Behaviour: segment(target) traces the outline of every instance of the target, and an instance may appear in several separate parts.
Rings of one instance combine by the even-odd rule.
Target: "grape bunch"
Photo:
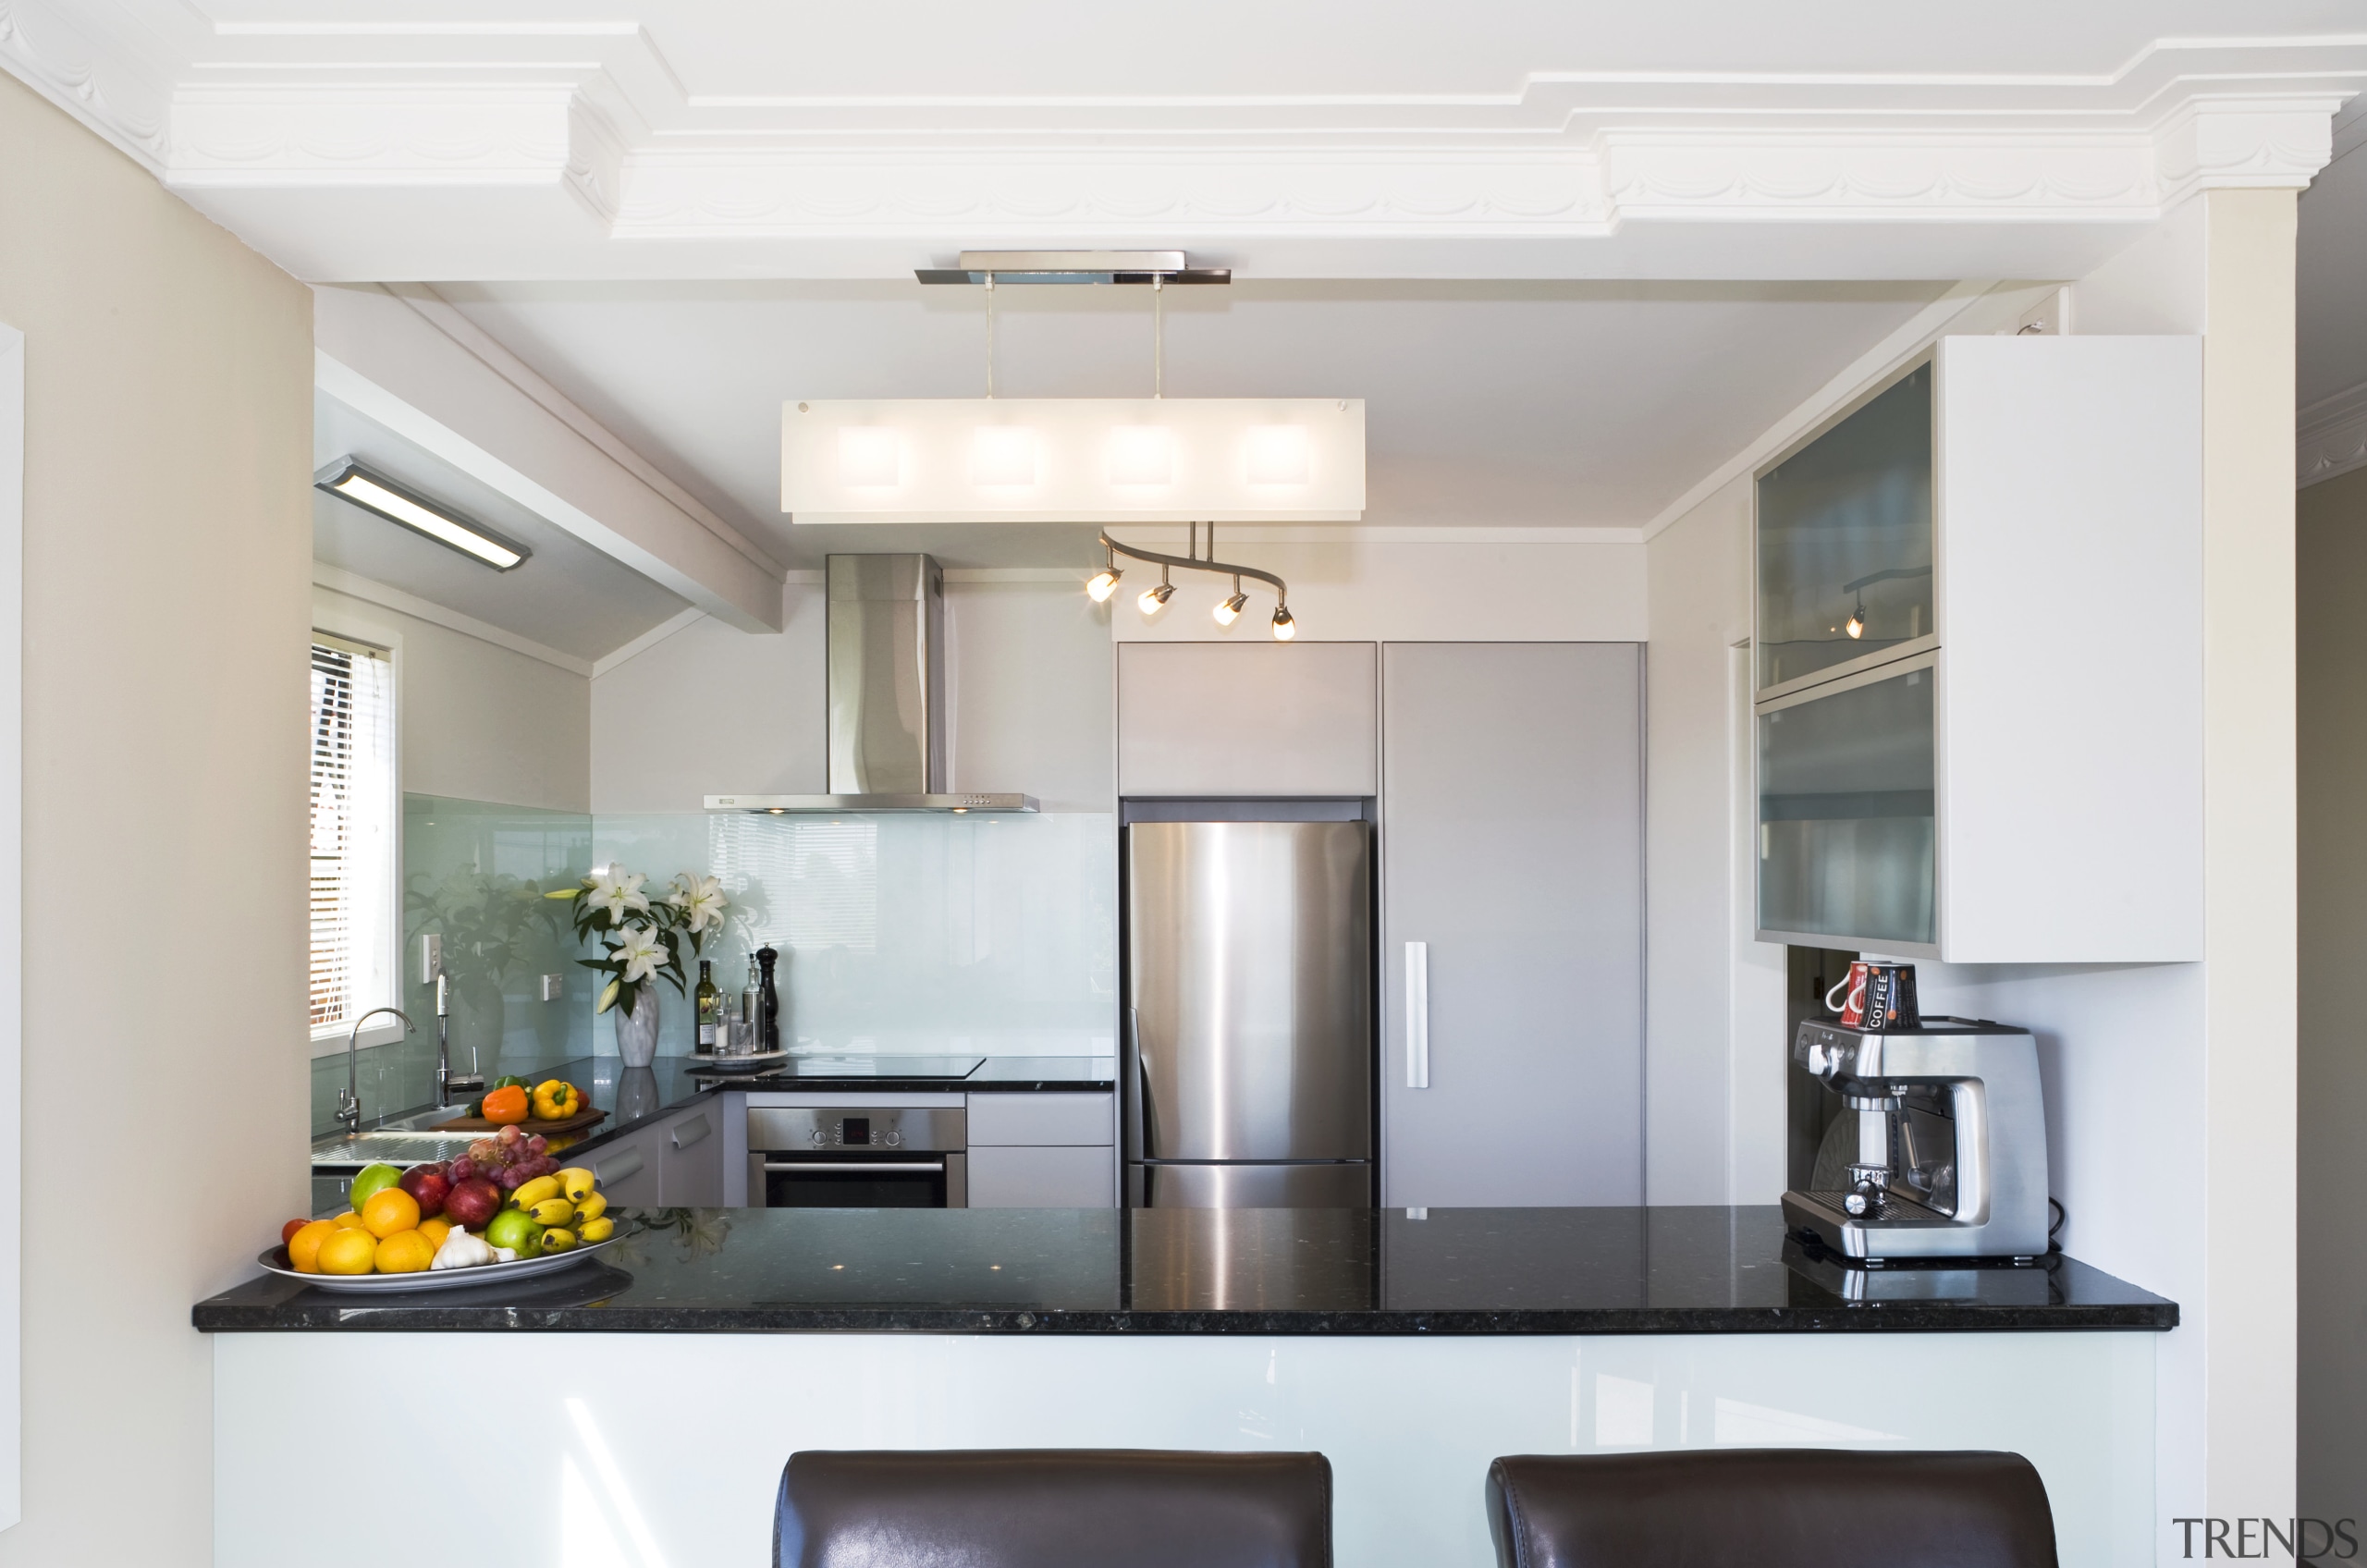
[[[548,1153],[548,1140],[541,1134],[524,1134],[517,1125],[507,1125],[495,1136],[473,1140],[466,1153],[452,1163],[452,1180],[457,1182],[478,1175],[492,1180],[505,1194],[539,1176],[553,1174],[560,1169],[559,1161]]]

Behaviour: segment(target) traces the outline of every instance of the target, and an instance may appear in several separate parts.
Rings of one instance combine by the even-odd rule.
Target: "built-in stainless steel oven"
[[[764,1207],[967,1207],[965,1110],[962,1108],[830,1107],[767,1108],[751,1106],[747,1112],[747,1140],[752,1166],[761,1166]]]

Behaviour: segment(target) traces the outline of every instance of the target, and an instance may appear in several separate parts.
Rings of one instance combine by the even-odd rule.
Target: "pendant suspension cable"
[[[985,273],[984,283],[986,293],[986,397],[991,400],[995,395],[994,382],[995,297],[996,277],[994,272]]]
[[[1163,274],[1154,274],[1152,279],[1154,305],[1154,399],[1163,399]]]

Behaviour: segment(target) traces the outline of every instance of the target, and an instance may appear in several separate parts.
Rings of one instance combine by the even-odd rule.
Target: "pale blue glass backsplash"
[[[597,815],[593,820],[593,861],[646,874],[653,895],[679,870],[718,876],[730,904],[725,931],[705,945],[718,987],[735,998],[745,981],[748,953],[768,941],[783,955],[779,973],[788,1035],[799,1049],[967,1052],[983,1055],[1111,1055],[1117,962],[1117,828],[1111,815],[764,816],[738,813]],[[693,1048],[690,1002],[661,985],[660,1053],[686,1054]],[[613,1029],[604,1018],[593,1032],[599,1053],[614,1052]]]

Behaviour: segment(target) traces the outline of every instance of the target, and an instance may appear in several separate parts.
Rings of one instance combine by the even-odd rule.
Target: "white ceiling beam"
[[[395,294],[379,288],[325,288],[315,290],[316,384],[325,391],[717,618],[749,632],[779,631],[781,567],[673,486],[652,484],[649,466],[537,377],[533,396],[521,385],[522,365],[493,363]]]

